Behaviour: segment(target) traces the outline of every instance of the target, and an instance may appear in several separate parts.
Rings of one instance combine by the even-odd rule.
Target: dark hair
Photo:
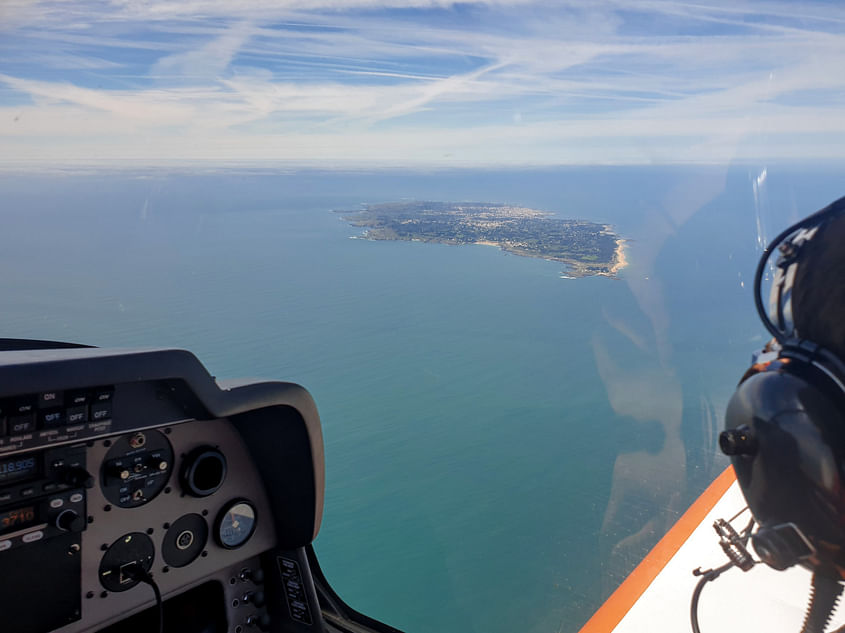
[[[793,287],[792,302],[793,319],[798,336],[818,344],[832,352],[845,362],[845,215],[839,214],[820,227],[819,232],[802,251]]]

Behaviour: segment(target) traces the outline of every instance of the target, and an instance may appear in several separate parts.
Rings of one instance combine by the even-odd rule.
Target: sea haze
[[[845,193],[842,178],[832,171],[739,165],[731,168],[590,168],[520,171],[378,172],[260,171],[1,174],[0,336],[70,340],[102,346],[177,346],[193,350],[216,377],[260,377],[298,381],[313,393],[323,421],[327,471],[326,509],[316,550],[328,579],[352,607],[411,633],[576,631],[726,462],[714,450],[725,404],[763,333],[753,313],[751,282],[761,239]],[[512,203],[612,225],[628,241],[628,266],[617,279],[560,279],[560,264],[506,254],[493,247],[364,241],[331,210],[402,199]]]

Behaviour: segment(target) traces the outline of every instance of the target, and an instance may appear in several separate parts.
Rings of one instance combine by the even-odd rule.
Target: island
[[[347,223],[365,229],[362,237],[372,240],[398,240],[432,242],[454,245],[477,244],[496,246],[509,253],[563,263],[567,267],[561,277],[572,278],[599,275],[614,278],[627,263],[625,259],[625,240],[619,237],[609,225],[582,220],[560,219],[545,211],[498,203],[456,202],[404,201],[365,205],[359,210],[335,210]]]

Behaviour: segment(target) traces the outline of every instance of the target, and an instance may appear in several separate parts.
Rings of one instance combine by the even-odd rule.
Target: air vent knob
[[[199,497],[205,497],[214,493],[223,485],[227,471],[227,463],[224,454],[216,448],[211,446],[202,446],[187,454],[181,472],[181,481],[184,491],[192,496]]]

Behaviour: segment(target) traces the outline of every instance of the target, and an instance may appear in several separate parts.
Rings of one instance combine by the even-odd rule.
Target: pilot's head
[[[841,212],[832,212],[830,217],[819,227],[818,231],[802,250],[793,287],[792,302],[793,318],[796,332],[803,338],[814,342],[833,353],[845,362],[845,207]]]
[[[738,480],[759,528],[752,541],[761,560],[780,570],[798,563],[829,577],[845,578],[845,362],[845,197],[784,231],[766,250],[758,268],[755,289],[757,307],[766,328],[775,336],[774,352],[762,355],[741,381],[727,408],[726,430],[719,439],[722,450],[731,456]],[[768,258],[778,250],[768,312],[764,310],[760,289]]]

